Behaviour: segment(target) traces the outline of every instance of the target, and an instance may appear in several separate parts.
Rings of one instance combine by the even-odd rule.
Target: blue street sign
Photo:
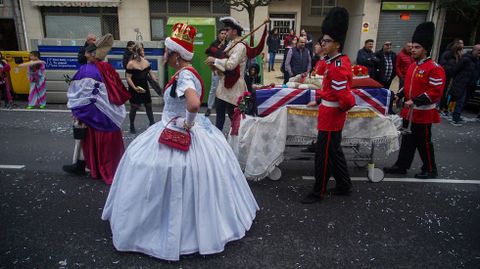
[[[46,64],[46,69],[52,69],[71,70],[75,70],[79,68],[78,61],[76,57],[41,57],[41,61],[42,59]]]

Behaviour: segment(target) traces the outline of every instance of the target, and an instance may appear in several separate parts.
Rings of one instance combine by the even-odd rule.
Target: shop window
[[[173,1],[168,1],[168,12],[171,13],[188,13],[189,11],[189,1],[187,0],[177,0]]]
[[[83,39],[90,33],[100,36],[110,32],[117,41],[119,38],[119,31],[117,9],[115,8],[94,8],[72,7],[46,7],[42,9],[45,34],[47,38]]]
[[[325,16],[330,10],[336,6],[337,2],[336,0],[311,0],[311,6],[310,15],[317,16]]]
[[[163,40],[166,36],[164,34],[170,30],[165,28],[169,16],[182,16],[211,17],[216,18],[217,27],[224,25],[218,22],[219,17],[230,15],[230,7],[225,4],[223,0],[150,0],[149,2],[151,23],[151,32],[152,40]]]
[[[152,18],[151,20],[152,40],[160,40],[165,38],[165,25],[166,19],[164,18]]]
[[[190,11],[191,13],[200,14],[210,13],[211,11],[211,1],[209,0],[190,0],[191,7],[190,5]]]

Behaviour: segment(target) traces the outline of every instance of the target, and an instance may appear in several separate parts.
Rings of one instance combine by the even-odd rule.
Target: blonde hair
[[[132,57],[132,61],[134,59],[139,62],[141,61],[142,57],[142,55],[140,53],[141,50],[145,48],[144,47],[143,44],[139,42],[135,42],[135,44],[132,49],[132,53],[133,53]]]

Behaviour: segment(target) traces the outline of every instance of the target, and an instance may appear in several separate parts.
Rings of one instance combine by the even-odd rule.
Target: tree
[[[241,11],[246,10],[249,16],[249,23],[250,31],[255,28],[254,27],[255,9],[260,6],[268,6],[271,2],[271,0],[223,0],[225,4],[229,6],[233,9],[237,11]]]
[[[464,20],[468,22],[473,26],[470,33],[470,37],[469,44],[474,45],[476,41],[476,35],[480,28],[480,0],[439,0],[439,7],[448,10],[452,11],[461,16]]]

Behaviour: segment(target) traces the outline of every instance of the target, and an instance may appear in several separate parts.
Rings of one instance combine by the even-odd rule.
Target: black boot
[[[398,165],[394,165],[391,167],[386,167],[382,170],[386,173],[391,174],[407,174],[407,169],[399,167]]]
[[[205,115],[204,113],[205,117],[209,117],[211,113],[211,109],[209,108],[208,108],[205,113]]]
[[[62,167],[63,171],[64,171],[70,174],[77,175],[84,175],[86,174],[85,169],[86,166],[85,161],[81,160],[79,160],[75,163],[70,165],[65,165]]]
[[[130,133],[132,134],[136,134],[136,130],[133,124],[131,124],[130,127]]]
[[[311,204],[319,202],[321,202],[322,198],[318,195],[312,192],[310,193],[300,200],[301,203],[304,204]]]
[[[350,188],[340,188],[336,187],[334,188],[329,190],[328,192],[330,195],[343,196],[350,196],[352,192],[352,189]]]
[[[415,174],[415,176],[413,177],[420,179],[433,179],[437,177],[437,172],[435,171],[431,172],[425,171],[420,172],[422,173]]]

